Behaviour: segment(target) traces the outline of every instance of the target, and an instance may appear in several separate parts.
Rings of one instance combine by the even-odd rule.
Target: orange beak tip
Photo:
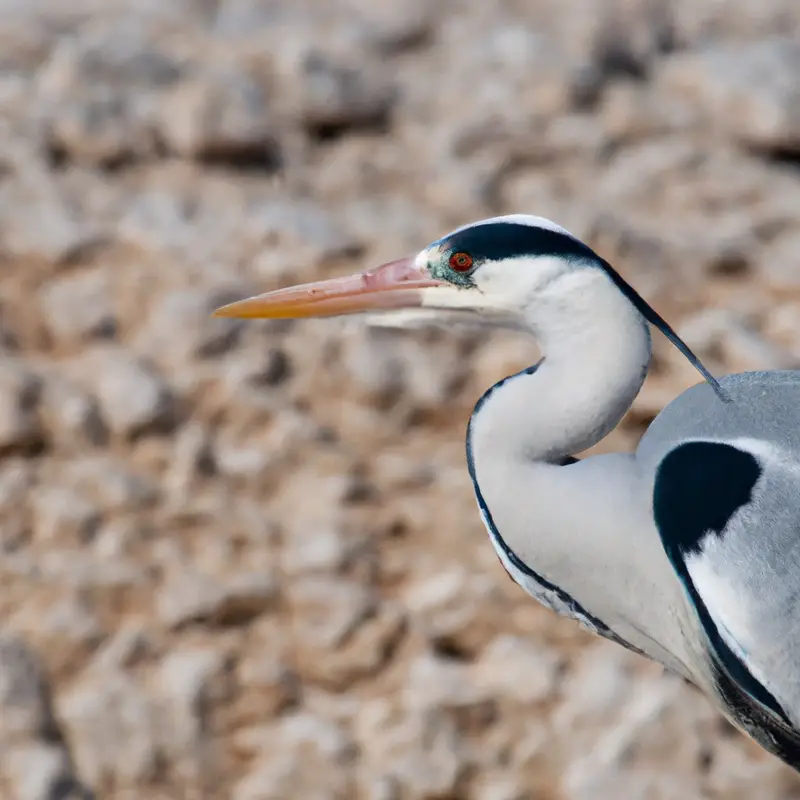
[[[235,318],[241,316],[236,311],[237,301],[214,309],[211,313],[211,317],[222,318]]]

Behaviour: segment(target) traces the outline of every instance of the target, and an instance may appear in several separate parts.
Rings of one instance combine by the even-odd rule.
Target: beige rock
[[[800,50],[790,37],[757,41],[748,46],[733,44],[712,45],[703,50],[675,56],[666,63],[661,78],[668,89],[683,93],[708,115],[709,121],[724,134],[746,145],[781,152],[795,152],[800,144],[800,126],[796,114],[796,79],[800,69]]]
[[[224,303],[227,298],[221,293],[192,287],[162,294],[158,297],[140,330],[136,341],[137,347],[142,353],[157,360],[167,370],[183,373],[192,360],[225,356],[237,343],[242,333],[241,320],[212,318],[211,313],[215,307]]]
[[[255,76],[240,68],[226,66],[221,68],[214,65],[180,84],[174,92],[165,97],[159,120],[161,133],[168,147],[183,156],[235,163],[239,160],[271,170],[280,160],[275,137],[274,124],[267,100],[267,86]]]
[[[72,800],[82,800],[89,797],[89,793],[76,777],[68,749],[63,740],[63,733],[54,716],[46,676],[38,659],[22,640],[3,634],[0,640],[0,747],[6,755],[0,770],[0,779],[15,798],[22,800],[42,800],[58,792]]]
[[[275,603],[277,589],[274,579],[267,575],[255,574],[241,574],[225,583],[219,583],[209,576],[187,573],[176,578],[174,582],[165,585],[159,597],[158,605],[160,618],[169,626],[175,628],[194,623],[203,623],[223,626],[244,624],[273,607]]]
[[[45,675],[39,660],[26,646],[24,641],[4,634],[0,640],[0,659],[3,665],[0,698],[4,711],[2,718],[2,738],[7,741],[13,741],[20,738],[45,736],[56,725],[52,714],[51,701]]]
[[[323,135],[353,128],[385,125],[396,95],[391,86],[377,68],[365,73],[352,64],[342,63],[326,54],[311,52],[299,65],[298,73],[292,77],[297,93],[293,99],[297,106],[299,118],[313,135]]]
[[[247,698],[242,712],[244,717],[260,722],[281,712],[299,701],[300,695],[297,677],[288,664],[289,658],[280,653],[273,653],[266,645],[248,653],[238,666],[237,675]]]
[[[233,796],[238,800],[276,800],[289,796],[302,796],[321,800],[329,798],[336,800],[348,796],[348,775],[344,768],[353,753],[351,738],[338,726],[310,714],[291,714],[272,726],[246,730],[239,738],[238,747],[256,752],[256,760],[252,771],[236,784]]]
[[[103,233],[74,210],[59,193],[47,173],[35,166],[31,171],[35,177],[26,176],[15,182],[7,182],[0,189],[0,206],[2,210],[3,252],[18,258],[38,258],[56,265],[63,264],[82,250],[95,244]]]
[[[495,582],[485,575],[470,574],[460,566],[444,566],[435,574],[411,579],[406,585],[404,602],[421,620],[423,627],[432,641],[441,649],[463,654],[473,654],[493,639],[496,633],[497,613],[503,598]]]
[[[71,761],[66,749],[44,742],[33,742],[28,744],[4,749],[7,760],[6,780],[11,789],[14,798],[21,800],[43,800],[55,793],[67,800],[89,800],[92,796],[88,789],[75,778]]]
[[[295,626],[297,665],[301,674],[311,681],[330,688],[344,688],[360,678],[377,673],[398,646],[406,627],[405,614],[394,604],[378,604],[375,594],[358,585],[339,579],[320,577],[297,578],[289,588],[289,600],[298,619]]]
[[[800,233],[796,230],[790,230],[773,242],[770,247],[766,248],[759,263],[759,269],[767,284],[773,289],[786,291],[798,291],[800,287],[800,266],[798,262],[798,247],[800,247]]]
[[[67,448],[93,446],[102,446],[106,441],[108,432],[96,399],[74,382],[54,373],[46,375],[41,401],[41,418],[49,436],[60,446]]]
[[[86,597],[77,592],[71,592],[65,589],[57,599],[48,602],[34,598],[21,605],[8,619],[8,629],[21,635],[34,647],[47,649],[51,654],[48,663],[51,669],[60,673],[73,671],[95,651],[106,635],[101,621]]]
[[[70,540],[78,544],[86,544],[93,536],[100,521],[100,515],[96,507],[72,490],[64,488],[45,488],[36,491],[33,498],[34,518],[34,535],[43,541],[54,540]]]
[[[95,393],[101,412],[111,431],[122,436],[133,437],[146,432],[168,430],[174,424],[176,411],[174,397],[165,379],[146,361],[132,356],[128,350],[114,347],[101,347],[89,352],[85,361],[74,367],[86,383]]]
[[[41,383],[37,376],[21,363],[10,359],[3,359],[0,363],[0,453],[39,447],[43,442],[44,432],[37,411],[37,407],[40,396]]]
[[[180,78],[181,66],[175,56],[154,48],[151,42],[136,29],[123,26],[115,30],[107,28],[84,36],[61,40],[44,66],[40,80],[41,103],[49,123],[52,146],[63,153],[63,157],[87,164],[114,165],[129,159],[151,155],[156,149],[154,126],[156,98]]]
[[[70,484],[78,492],[104,512],[123,513],[130,511],[140,511],[152,507],[159,497],[159,488],[143,472],[130,470],[124,462],[106,454],[70,459],[63,469],[58,469],[50,479],[55,481],[57,476],[62,483]]]
[[[292,578],[309,573],[337,573],[344,567],[348,559],[348,543],[343,532],[333,526],[319,528],[308,526],[302,526],[288,530],[282,552],[281,565],[286,574]]]
[[[216,649],[187,648],[170,652],[160,665],[157,682],[164,703],[160,706],[161,719],[159,730],[164,751],[175,763],[181,782],[200,792],[213,786],[219,767],[219,754],[209,734],[212,722],[211,717],[217,704],[223,703],[228,699],[225,654]]]
[[[429,710],[407,713],[394,709],[387,700],[380,699],[364,705],[359,711],[355,725],[355,738],[363,752],[363,785],[383,785],[388,780],[396,782],[402,794],[421,800],[432,800],[436,797],[455,793],[466,766],[464,742],[458,734],[453,720]]]
[[[75,274],[68,274],[48,284],[44,289],[42,296],[42,311],[47,325],[52,335],[59,343],[68,343],[87,338],[105,338],[113,336],[116,330],[116,323],[109,283],[109,274],[99,271]]]
[[[134,678],[120,671],[104,670],[99,675],[88,672],[73,686],[59,698],[58,712],[70,734],[78,771],[95,787],[106,787],[105,792],[148,783],[156,777],[160,757],[155,698],[150,697]]]
[[[540,644],[514,636],[503,634],[494,639],[482,653],[473,666],[473,679],[476,685],[494,694],[507,696],[515,702],[528,704],[544,701],[553,696],[558,686],[559,660],[556,653]]]

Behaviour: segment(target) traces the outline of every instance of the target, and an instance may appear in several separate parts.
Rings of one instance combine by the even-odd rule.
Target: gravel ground
[[[208,316],[215,306],[248,293],[355,269],[413,251],[464,221],[513,210],[550,216],[590,242],[642,291],[717,371],[794,366],[800,362],[800,6],[793,0],[495,0],[376,2],[348,0],[0,0],[0,690],[0,796],[14,800],[195,800],[787,800],[800,797],[799,778],[736,732],[690,687],[657,667],[542,610],[507,579],[485,536],[466,473],[462,437],[471,407],[488,384],[536,357],[530,341],[487,331],[385,332],[345,320],[246,324]],[[654,372],[623,425],[599,449],[629,449],[663,404],[698,378],[659,338]]]

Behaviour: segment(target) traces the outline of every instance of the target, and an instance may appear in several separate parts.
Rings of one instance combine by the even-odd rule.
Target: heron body
[[[379,311],[390,318],[419,320],[471,316],[496,325],[527,329],[536,339],[543,356],[537,364],[498,382],[481,396],[470,419],[466,440],[467,463],[481,515],[499,559],[514,580],[539,602],[596,633],[659,662],[698,686],[731,721],[784,761],[800,771],[800,488],[800,371],[747,372],[714,379],[669,326],[598,254],[558,225],[537,216],[511,215],[479,221],[456,230],[417,253],[360,275],[280,290],[225,306],[217,314],[244,317],[308,317]],[[614,430],[640,390],[651,360],[650,324],[660,329],[706,378],[671,402],[647,429],[635,452],[575,457]]]

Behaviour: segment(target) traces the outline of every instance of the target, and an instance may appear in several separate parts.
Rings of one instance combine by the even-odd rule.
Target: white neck
[[[549,461],[587,449],[610,433],[631,405],[645,378],[651,355],[649,328],[641,316],[599,268],[587,268],[560,277],[550,290],[536,296],[525,311],[529,326],[545,357],[534,374],[515,376],[490,390],[473,422],[473,448],[494,458],[505,447],[534,461]]]
[[[525,372],[499,383],[482,398],[471,421],[468,445],[470,465],[488,528],[497,530],[492,540],[507,569],[534,597],[567,616],[571,613],[513,565],[503,553],[503,542],[526,565],[570,596],[622,638],[686,676],[689,659],[673,614],[683,608],[681,589],[660,544],[650,509],[650,484],[638,472],[634,456],[623,454],[595,456],[565,467],[557,466],[563,456],[578,453],[599,441],[613,429],[630,406],[644,381],[651,356],[649,329],[640,315],[600,268],[588,268],[566,274],[533,301],[526,313],[544,356],[538,370]]]

